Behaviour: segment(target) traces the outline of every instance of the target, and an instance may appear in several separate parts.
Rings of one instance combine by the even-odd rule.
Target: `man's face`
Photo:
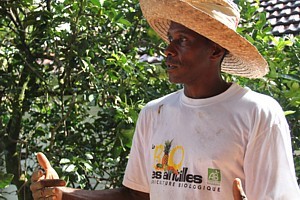
[[[174,83],[181,83],[187,85],[201,83],[201,79],[206,78],[211,73],[209,69],[210,66],[209,61],[210,55],[212,51],[212,47],[213,43],[204,37],[180,24],[172,22],[169,29],[168,34],[170,43],[165,51],[166,59],[167,71],[169,75],[169,80]]]

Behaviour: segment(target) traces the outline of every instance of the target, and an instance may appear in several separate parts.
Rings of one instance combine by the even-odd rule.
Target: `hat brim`
[[[221,70],[224,72],[234,75],[251,78],[259,78],[264,76],[268,71],[268,65],[266,61],[254,46],[244,38],[233,30],[229,28],[225,25],[207,14],[187,3],[182,1],[162,0],[140,0],[141,8],[144,16],[147,20],[149,24],[164,41],[168,42],[167,34],[172,20],[173,21],[179,23],[203,36],[204,36],[218,44],[230,52],[226,55],[222,63]]]

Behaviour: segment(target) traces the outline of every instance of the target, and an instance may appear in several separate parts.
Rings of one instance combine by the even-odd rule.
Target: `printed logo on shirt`
[[[209,184],[216,185],[220,185],[221,181],[221,171],[218,169],[216,169],[208,168],[208,176],[207,180],[208,179],[207,183]]]
[[[172,147],[173,140],[168,140],[166,141],[165,141],[164,145],[156,145],[154,149],[154,168],[159,171],[167,171],[171,173],[178,174],[178,170],[182,169],[182,165],[184,160],[184,150],[182,146],[178,146]]]
[[[190,171],[188,167],[183,166],[185,155],[184,147],[179,145],[174,145],[172,140],[167,140],[162,144],[156,145],[152,145],[154,164],[153,163],[152,179],[151,184],[173,187],[198,190],[206,190],[216,192],[220,192],[221,172],[219,169],[213,169],[209,168],[208,171],[207,185],[203,180],[203,176],[200,174],[194,174]]]

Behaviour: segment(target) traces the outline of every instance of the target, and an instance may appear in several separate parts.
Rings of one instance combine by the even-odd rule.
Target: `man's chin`
[[[173,78],[169,76],[169,82],[173,84],[180,84],[183,82],[175,78]]]

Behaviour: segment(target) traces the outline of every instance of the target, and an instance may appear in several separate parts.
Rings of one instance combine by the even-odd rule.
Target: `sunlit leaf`
[[[11,182],[14,176],[13,174],[7,174],[0,172],[0,189],[3,189],[10,185]]]

